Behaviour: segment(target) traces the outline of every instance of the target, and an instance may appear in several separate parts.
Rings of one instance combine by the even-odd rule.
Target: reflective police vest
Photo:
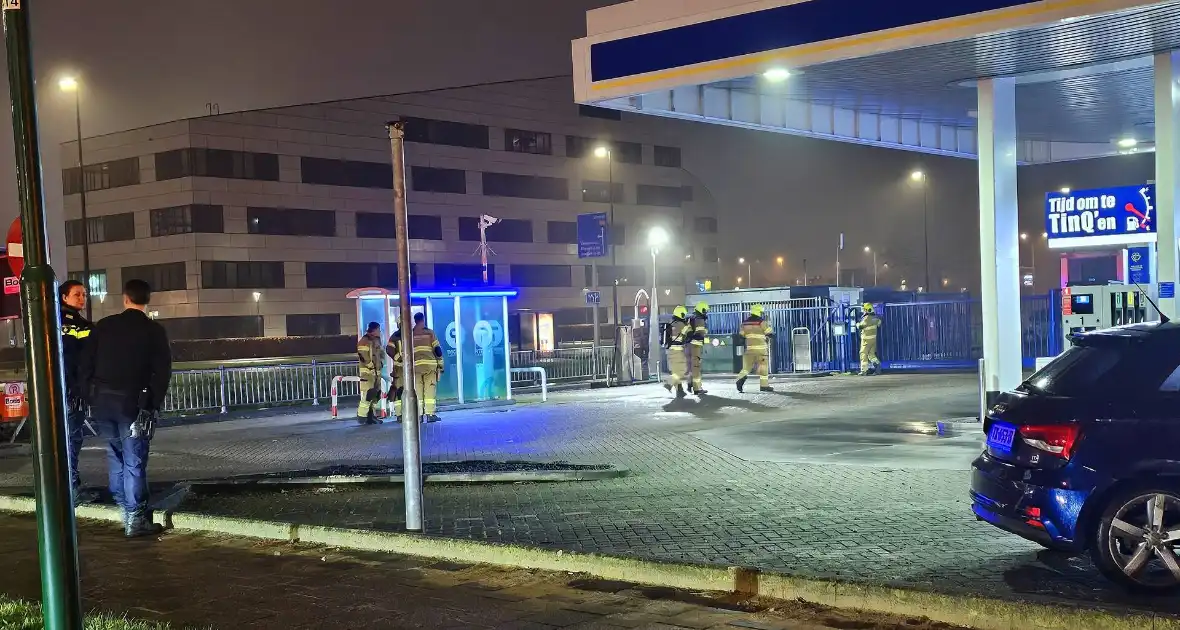
[[[744,340],[747,351],[760,351],[764,352],[768,351],[768,337],[774,334],[771,326],[760,318],[754,317],[749,317],[742,325],[740,334]]]

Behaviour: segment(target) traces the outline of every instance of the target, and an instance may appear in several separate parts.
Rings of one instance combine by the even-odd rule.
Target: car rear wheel
[[[1139,592],[1162,593],[1180,589],[1180,558],[1177,548],[1180,543],[1180,491],[1164,487],[1137,487],[1116,493],[1105,508],[1094,533],[1091,555],[1096,566],[1107,578],[1131,590]]]

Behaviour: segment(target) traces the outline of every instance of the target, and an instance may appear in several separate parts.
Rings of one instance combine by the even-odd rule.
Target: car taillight
[[[1027,425],[1019,427],[1019,434],[1024,443],[1041,451],[1066,459],[1070,458],[1080,432],[1079,426],[1075,424],[1067,424],[1065,425]]]

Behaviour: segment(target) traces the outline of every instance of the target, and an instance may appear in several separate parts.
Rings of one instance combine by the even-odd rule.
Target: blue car
[[[1095,565],[1106,577],[1134,591],[1162,593],[1180,588],[1180,561],[1176,548],[1180,541],[1180,324],[1168,322],[1131,325],[1073,336],[1071,348],[1011,392],[1003,394],[989,410],[984,423],[986,449],[973,463],[971,486],[972,509],[977,518],[1051,549],[1080,553],[1089,551]]]

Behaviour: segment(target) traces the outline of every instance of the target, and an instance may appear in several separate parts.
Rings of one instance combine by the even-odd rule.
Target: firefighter
[[[756,370],[760,380],[760,390],[764,392],[774,391],[769,384],[768,370],[769,354],[769,341],[774,335],[773,328],[764,319],[764,307],[760,305],[751,306],[750,316],[742,323],[740,334],[745,346],[742,370],[738,373],[736,382],[737,390],[741,392],[750,373]]]
[[[667,350],[667,358],[670,375],[664,386],[670,393],[674,388],[677,399],[687,396],[682,384],[688,368],[685,346],[688,341],[691,330],[688,321],[688,312],[686,307],[681,305],[676,307],[673,311],[673,318],[666,335],[664,346]]]
[[[693,393],[699,396],[709,393],[703,388],[702,377],[702,358],[705,345],[708,341],[708,331],[707,322],[708,306],[704,301],[697,303],[689,323],[690,330],[689,337],[689,361],[691,372],[691,379],[690,388]]]
[[[424,422],[437,422],[439,418],[436,413],[437,405],[437,383],[444,370],[441,347],[435,333],[425,325],[425,316],[422,312],[414,315],[414,325],[412,333],[414,368],[415,390]]]
[[[357,413],[358,423],[363,425],[378,424],[382,422],[377,414],[377,404],[380,399],[380,385],[384,364],[384,355],[381,345],[381,328],[378,322],[369,322],[364,335],[359,338],[357,346],[357,352],[359,361],[360,393],[361,397]]]
[[[397,422],[401,422],[403,409],[404,377],[403,371],[404,363],[401,340],[401,332],[400,327],[390,337],[385,348],[387,356],[392,360],[391,369],[391,384],[386,398],[393,401],[394,414]]]
[[[858,375],[865,376],[879,372],[880,362],[877,356],[877,334],[882,320],[874,313],[874,306],[870,303],[864,303],[863,308],[863,316],[857,327],[860,332],[860,364],[861,370]]]

